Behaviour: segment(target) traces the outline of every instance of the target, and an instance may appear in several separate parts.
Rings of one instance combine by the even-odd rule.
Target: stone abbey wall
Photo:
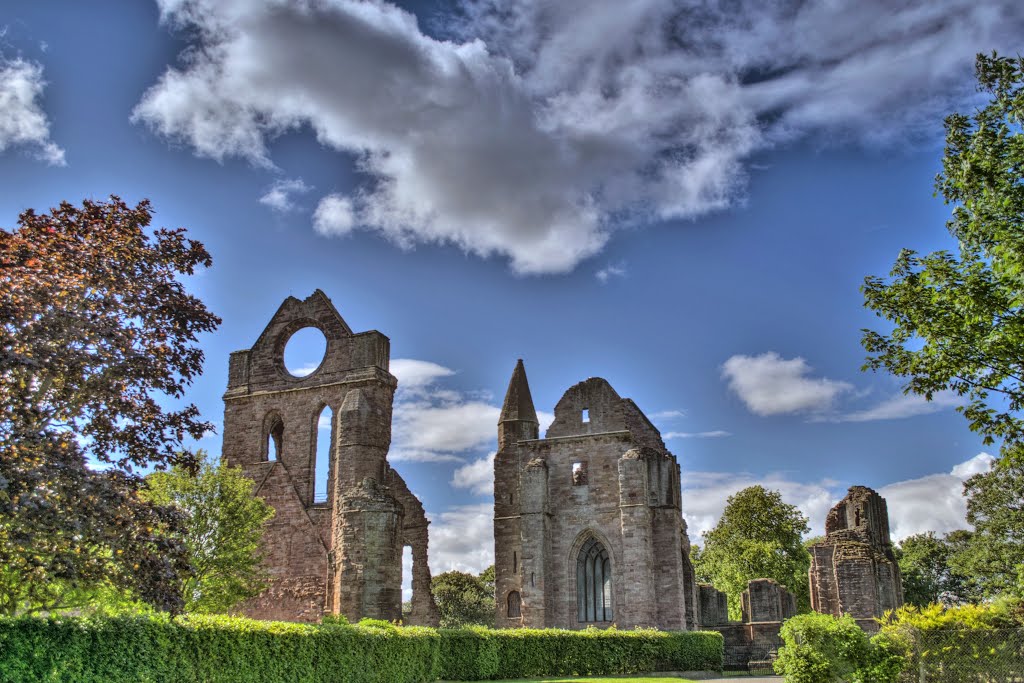
[[[604,379],[591,378],[570,388],[555,407],[555,418],[544,439],[539,438],[538,423],[523,365],[519,360],[510,382],[498,428],[499,449],[495,459],[495,508],[494,517],[497,626],[581,628],[588,625],[647,626],[679,630],[697,627],[697,590],[689,557],[689,543],[681,511],[679,466],[656,429],[631,400],[621,398]]]
[[[413,624],[437,625],[437,609],[429,590],[430,575],[427,563],[427,523],[422,506],[386,461],[391,439],[392,400],[397,381],[389,372],[389,338],[378,332],[353,333],[326,296],[319,289],[303,301],[288,297],[251,349],[231,353],[225,403],[223,457],[228,464],[239,467],[256,482],[256,492],[276,510],[265,530],[263,544],[271,580],[268,590],[243,606],[243,613],[256,618],[301,621],[318,621],[325,613],[342,614],[351,619],[370,618],[401,619],[401,567],[403,548],[411,545],[413,556]],[[283,358],[285,345],[294,333],[306,327],[318,328],[326,338],[326,351],[320,366],[306,377],[295,377],[286,370]],[[319,419],[325,405],[332,409],[330,461],[326,501],[313,499]]]

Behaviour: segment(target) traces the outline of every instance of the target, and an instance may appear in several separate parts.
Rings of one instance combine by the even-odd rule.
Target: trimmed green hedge
[[[511,679],[537,676],[598,675],[663,671],[721,671],[723,659],[723,638],[719,632],[670,632],[642,629],[630,631],[589,629],[581,631],[550,629],[518,629],[496,630],[472,627],[458,630],[441,630],[439,677],[449,680]]]
[[[293,683],[420,683],[438,679],[473,680],[548,675],[634,673],[665,670],[721,670],[723,645],[720,633],[595,630],[580,631],[399,628],[384,623],[306,625],[225,617],[196,616],[174,619],[157,615],[107,618],[32,618],[0,619],[0,679],[6,683],[180,683]]]

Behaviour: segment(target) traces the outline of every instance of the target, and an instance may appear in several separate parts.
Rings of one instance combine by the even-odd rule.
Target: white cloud
[[[267,142],[286,131],[310,127],[324,147],[354,156],[368,180],[349,197],[330,195],[322,201],[313,224],[324,234],[344,235],[357,228],[374,231],[403,246],[442,241],[481,256],[503,255],[519,273],[562,272],[600,251],[615,228],[648,220],[691,218],[728,206],[743,193],[746,159],[754,152],[805,135],[891,142],[926,128],[934,138],[941,115],[972,97],[971,59],[977,51],[1014,52],[1024,23],[1024,9],[1014,0],[909,1],[896,8],[884,0],[853,3],[672,2],[557,2],[485,0],[461,4],[458,35],[442,41],[422,32],[414,15],[385,2],[244,0],[160,0],[163,19],[195,36],[179,68],[169,68],[138,104],[132,116],[165,136],[187,141],[198,154],[219,159],[236,155],[272,167]]]
[[[437,379],[454,375],[455,371],[435,363],[421,360],[400,358],[390,360],[390,371],[399,381],[399,388],[421,388],[433,383]]]
[[[432,573],[436,575],[445,571],[456,570],[477,574],[494,562],[493,549],[493,503],[487,503],[463,506],[454,506],[443,512],[426,514],[431,521],[430,530],[430,548],[429,561]]]
[[[932,400],[928,401],[921,396],[914,394],[899,394],[891,397],[868,409],[847,413],[836,418],[837,421],[856,422],[899,419],[932,413],[960,405],[963,401],[955,393],[946,391],[934,394]]]
[[[64,150],[50,140],[49,122],[39,103],[45,85],[42,66],[19,58],[10,60],[0,57],[0,153],[12,146],[26,146],[32,149],[36,157],[52,165],[62,166],[66,164]]]
[[[276,180],[258,201],[276,212],[284,213],[298,209],[291,195],[307,193],[312,190],[311,186],[306,185],[301,178]]]
[[[878,491],[887,501],[891,533],[894,540],[899,540],[910,535],[932,531],[942,535],[950,530],[969,528],[966,519],[966,500],[963,496],[963,482],[972,475],[988,471],[996,458],[986,453],[980,453],[970,459],[957,465],[948,474],[934,474],[915,479],[895,483],[882,487]]]
[[[494,460],[496,453],[492,452],[487,456],[466,464],[456,469],[449,484],[456,488],[469,489],[474,495],[484,495],[493,494],[494,472]]]
[[[627,272],[625,265],[621,263],[617,265],[609,264],[595,273],[595,278],[603,284],[607,283],[609,279],[617,277],[625,277]]]
[[[356,217],[352,202],[349,198],[339,194],[330,194],[321,199],[313,216],[313,225],[316,232],[325,236],[338,236],[347,234],[353,230],[356,224]]]
[[[854,388],[849,383],[823,378],[808,377],[812,369],[803,358],[784,359],[774,352],[768,352],[757,356],[733,355],[722,365],[722,374],[728,381],[730,387],[753,413],[763,416],[807,412],[824,412],[831,409],[837,396]]]
[[[693,432],[677,432],[673,431],[663,434],[664,439],[708,438],[718,438],[732,436],[730,432],[722,430],[711,430],[713,431]]]

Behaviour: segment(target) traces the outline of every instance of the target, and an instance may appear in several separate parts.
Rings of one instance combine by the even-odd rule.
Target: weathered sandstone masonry
[[[591,378],[568,389],[555,408],[555,418],[544,439],[539,438],[538,422],[522,361],[516,363],[498,424],[498,450],[495,460],[495,502],[496,624],[500,627],[518,626],[575,628],[615,624],[621,628],[648,626],[679,630],[698,627],[697,594],[685,522],[681,516],[680,471],[675,456],[667,450],[658,431],[631,400],[621,398],[604,379]]]
[[[276,510],[264,533],[265,561],[272,578],[268,590],[243,606],[243,613],[256,618],[316,622],[326,613],[341,614],[351,619],[368,618],[401,619],[402,548],[411,546],[413,558],[412,624],[436,625],[439,617],[430,592],[430,575],[427,563],[427,523],[422,506],[386,460],[391,438],[392,401],[397,381],[389,372],[389,338],[376,331],[353,333],[326,296],[319,289],[303,302],[291,297],[286,299],[251,349],[231,353],[225,404],[223,458],[256,482],[256,492]],[[306,377],[295,377],[286,370],[283,359],[284,347],[295,332],[310,326],[320,330],[326,339],[326,351],[320,366]],[[314,494],[318,423],[323,408],[331,408],[329,473],[323,501]]]
[[[707,584],[700,585],[702,627],[721,632],[725,641],[724,664],[726,669],[745,669],[749,661],[767,659],[770,652],[782,645],[779,633],[783,621],[796,614],[795,597],[783,586],[771,579],[763,578],[749,581],[746,589],[741,596],[742,620],[738,622],[728,620],[727,595]]]
[[[886,501],[869,487],[855,486],[850,488],[847,496],[830,511],[826,519],[826,539],[810,548],[812,563],[809,572],[812,610],[835,615],[851,614],[866,631],[878,630],[875,620],[887,610],[896,608],[903,604],[901,575],[891,544]]]

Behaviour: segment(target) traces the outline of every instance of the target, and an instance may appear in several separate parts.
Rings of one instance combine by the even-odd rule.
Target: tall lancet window
[[[609,622],[613,620],[612,601],[612,576],[610,559],[604,546],[594,538],[590,538],[581,548],[577,561],[577,581],[576,586],[579,623]]]

